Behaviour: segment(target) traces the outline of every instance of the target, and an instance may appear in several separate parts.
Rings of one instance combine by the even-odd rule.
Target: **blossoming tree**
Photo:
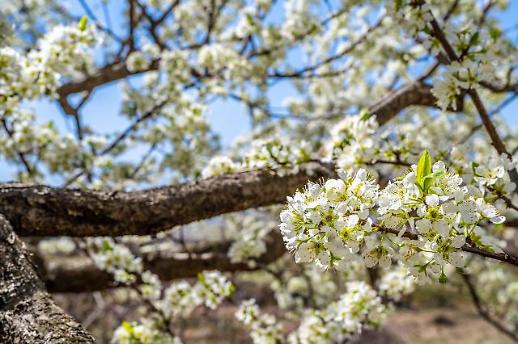
[[[253,294],[238,303],[235,318],[255,343],[342,343],[384,323],[398,302],[415,291],[417,285],[462,281],[479,314],[504,335],[518,341],[518,190],[518,134],[498,114],[518,96],[517,49],[509,31],[492,14],[505,8],[505,1],[445,0],[346,1],[288,0],[175,0],[77,1],[83,17],[58,0],[15,0],[1,3],[0,92],[0,153],[4,165],[16,169],[16,182],[0,184],[0,342],[5,343],[93,343],[93,336],[52,301],[51,292],[88,292],[119,288],[146,310],[141,319],[124,321],[113,332],[113,343],[182,343],[181,322],[200,306],[212,311],[223,303],[237,303],[235,282],[245,273],[267,275],[276,300],[276,314],[261,309]],[[251,131],[223,150],[207,115],[216,100],[236,103],[252,125]],[[103,96],[105,84],[122,84],[121,112],[102,116],[119,117],[124,126],[107,125],[99,131],[85,117],[90,99]],[[64,121],[43,119],[34,104],[47,99],[57,104]],[[278,100],[279,87],[290,88],[290,97]],[[124,29],[114,29],[113,16],[123,17]],[[297,324],[291,331],[281,325],[285,318]],[[188,233],[201,233],[202,240],[185,240]],[[237,114],[227,113],[220,121],[229,121]],[[122,13],[110,13],[114,2]]]

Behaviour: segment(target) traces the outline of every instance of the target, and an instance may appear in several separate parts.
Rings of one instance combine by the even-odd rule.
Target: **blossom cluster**
[[[295,146],[288,141],[282,139],[274,138],[267,140],[257,140],[252,143],[252,147],[246,152],[240,162],[233,161],[231,158],[222,156],[213,157],[202,172],[203,177],[214,176],[241,171],[246,171],[260,169],[275,169],[279,175],[298,172],[305,162],[310,161],[313,153],[307,142],[301,141]]]
[[[150,301],[165,314],[172,318],[179,316],[187,316],[198,306],[203,305],[214,310],[225,298],[234,292],[234,286],[220,271],[206,271],[199,274],[196,284],[192,285],[185,281],[171,283],[168,287],[164,289],[160,280],[157,275],[144,269],[142,259],[134,254],[127,246],[115,242],[110,238],[93,239],[90,243],[91,248],[90,255],[98,267],[113,274],[115,281],[123,285],[132,286],[136,281],[140,282],[137,287],[142,296]]]
[[[337,165],[342,169],[347,171],[376,160],[380,156],[381,148],[381,135],[376,135],[379,127],[375,117],[367,113],[363,113],[353,116],[347,116],[332,128],[330,142],[328,149],[330,155],[337,161]]]
[[[472,20],[462,23],[463,25],[457,28],[452,23],[447,21],[443,22],[437,13],[438,9],[433,7],[427,2],[417,3],[407,0],[392,3],[389,7],[389,13],[405,27],[412,36],[416,36],[422,32],[433,33],[432,21],[441,26],[446,39],[454,51],[459,55],[457,59],[452,60],[444,69],[439,77],[434,80],[432,92],[438,99],[437,103],[443,111],[450,109],[457,110],[457,100],[464,91],[472,89],[481,89],[480,82],[494,82],[496,71],[496,62],[501,55],[508,53],[508,48],[499,40],[501,33],[497,30],[472,30],[474,24]],[[424,44],[427,49],[437,53],[441,49],[438,41],[434,39],[427,39]],[[448,56],[449,60],[453,56]]]
[[[398,258],[422,281],[430,279],[445,280],[444,266],[449,265],[464,267],[464,254],[461,250],[467,241],[471,245],[495,251],[499,250],[498,244],[478,225],[487,222],[498,224],[505,220],[495,207],[486,201],[480,189],[464,184],[462,178],[439,161],[432,165],[430,155],[424,152],[417,166],[413,165],[410,172],[391,182],[383,189],[368,176],[366,170],[359,170],[355,175],[347,174],[340,179],[331,179],[322,184],[309,183],[304,191],[288,198],[288,208],[282,212],[280,229],[288,248],[295,253],[295,259],[299,262],[315,262],[324,269],[330,268],[343,269],[349,260],[360,259],[369,267],[377,265],[387,268],[392,264],[392,259]]]
[[[372,232],[372,221],[370,217],[370,209],[375,206],[379,187],[372,178],[370,178],[365,170],[360,170],[355,175],[347,176],[343,179],[331,179],[326,181],[324,185],[309,183],[304,192],[298,192],[292,197],[288,197],[288,208],[280,213],[281,221],[280,230],[283,235],[288,249],[294,251],[296,261],[304,263],[315,261],[322,267],[332,267],[342,270],[347,268],[347,257],[353,257],[359,250],[361,244],[365,237],[364,232]]]
[[[250,299],[242,302],[237,310],[235,315],[237,319],[250,329],[250,335],[254,344],[280,343],[284,342],[284,338],[282,334],[282,330],[279,325],[276,318],[270,314],[261,313],[254,299]]]
[[[330,271],[324,272],[313,265],[307,265],[301,266],[304,272],[283,271],[282,279],[278,279],[271,283],[272,288],[275,293],[275,298],[278,306],[286,312],[294,313],[296,316],[303,313],[306,307],[310,304],[320,308],[330,303],[334,298],[340,287],[346,281],[363,279],[362,278],[360,269],[354,270],[362,267],[351,262],[350,268],[345,272],[341,274],[334,274]]]
[[[357,281],[345,284],[347,291],[336,301],[321,309],[309,309],[304,315],[298,328],[289,334],[287,338],[283,338],[281,329],[273,315],[261,313],[254,299],[243,302],[236,313],[237,319],[250,328],[250,334],[255,344],[266,343],[288,343],[292,344],[329,343],[338,343],[360,333],[365,328],[377,328],[385,318],[389,310],[382,302],[376,291],[364,282]]]
[[[484,60],[478,57],[477,61],[466,56],[461,62],[455,61],[448,65],[442,75],[442,78],[435,82],[432,91],[438,100],[438,104],[445,112],[450,106],[453,110],[457,110],[456,100],[461,94],[463,90],[480,88],[477,86],[480,82],[493,80],[493,76],[495,73],[495,69],[490,59],[490,56],[486,56]]]
[[[8,113],[12,113],[23,100],[33,100],[45,95],[53,94],[63,78],[76,78],[78,74],[91,70],[93,63],[90,47],[96,42],[95,35],[95,29],[92,25],[88,27],[84,21],[78,25],[66,26],[56,26],[38,41],[38,46],[31,50],[25,55],[10,47],[0,47],[0,111]]]
[[[96,265],[101,269],[110,272],[114,277],[115,281],[124,284],[130,284],[136,281],[139,274],[143,272],[143,266],[142,259],[133,254],[127,246],[121,244],[117,244],[112,238],[96,238],[89,241],[93,251],[91,255]]]
[[[183,344],[182,340],[178,337],[174,337],[167,333],[163,332],[157,324],[158,323],[148,320],[140,322],[123,322],[119,327],[115,329],[111,344],[153,344],[157,343],[164,344]]]
[[[164,297],[160,299],[162,293],[159,281],[150,281],[157,276],[144,273],[142,277],[144,285],[140,286],[143,296],[146,297],[160,315],[158,319],[152,312],[152,318],[131,323],[124,322],[115,330],[112,342],[116,344],[149,343],[182,344],[181,338],[172,335],[163,328],[172,320],[188,316],[196,307],[203,305],[214,310],[223,299],[233,293],[234,287],[220,272],[211,271],[198,274],[198,280],[193,286],[185,281],[175,282],[163,291]],[[154,283],[155,288],[150,290]],[[148,291],[154,291],[153,295]]]
[[[358,281],[359,282],[350,282],[346,285],[347,291],[340,297],[338,301],[332,303],[323,310],[315,310],[303,317],[299,328],[289,335],[288,342],[292,344],[329,343],[337,343],[342,342],[361,332],[363,329],[376,328],[380,325],[386,316],[389,310],[382,302],[381,298],[377,294],[367,283]]]

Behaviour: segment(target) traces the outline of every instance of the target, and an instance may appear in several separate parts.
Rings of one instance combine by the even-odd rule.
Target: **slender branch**
[[[29,176],[32,176],[36,174],[36,172],[31,166],[26,156],[26,154],[15,147],[15,151]],[[13,139],[13,135],[14,135],[13,131],[9,128],[8,124],[5,118],[1,118],[2,125],[7,134],[10,139]]]
[[[476,89],[472,88],[466,90],[473,102],[476,109],[487,132],[490,137],[492,144],[499,155],[504,155],[511,160],[513,158],[506,148],[495,127],[485,106]],[[453,47],[448,40],[444,32],[435,18],[433,18],[430,23],[432,27],[432,34],[440,43],[449,58],[449,63],[456,61],[461,61],[468,48],[466,50],[461,56],[458,56]],[[518,185],[518,172],[514,169],[509,172],[511,180]],[[486,15],[490,8],[488,5],[484,11],[484,15]]]
[[[506,335],[514,341],[518,343],[518,334],[515,332],[507,328],[491,315],[489,311],[484,307],[476,289],[471,279],[471,276],[465,273],[461,273],[462,278],[466,285],[470,294],[472,300],[480,316],[490,324],[502,333]]]
[[[282,72],[276,71],[269,75],[269,77],[280,78],[295,78],[302,77],[308,72],[312,72],[325,65],[328,65],[337,60],[345,56],[353,51],[360,45],[365,42],[374,31],[382,26],[383,21],[386,17],[381,17],[376,23],[368,28],[364,34],[344,49],[339,54],[331,56],[313,65],[305,67],[297,71],[293,72]],[[331,76],[335,76],[332,73]]]
[[[498,113],[504,109],[506,107],[515,101],[518,97],[518,93],[513,93],[503,101],[495,108],[489,113],[490,117]],[[483,123],[481,123],[473,127],[467,135],[457,142],[457,144],[463,144],[467,142],[476,132],[484,126]]]
[[[483,257],[498,260],[514,266],[518,266],[518,257],[508,252],[498,253],[487,251],[473,246],[468,243],[461,247],[461,249],[466,252],[472,253]],[[387,227],[376,226],[379,231],[382,232],[394,234],[399,235],[399,230],[395,229],[385,228]],[[420,238],[417,234],[409,232],[404,232],[402,236],[413,240],[417,240]]]

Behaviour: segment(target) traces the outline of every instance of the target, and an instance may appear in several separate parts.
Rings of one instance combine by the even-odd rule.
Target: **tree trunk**
[[[10,344],[25,343],[65,344],[78,343],[94,343],[93,337],[77,322],[59,308],[45,290],[44,286],[33,265],[23,242],[17,237],[8,221],[0,214],[0,343]]]

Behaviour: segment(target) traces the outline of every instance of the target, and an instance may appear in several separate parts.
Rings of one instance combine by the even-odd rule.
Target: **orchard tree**
[[[113,330],[113,343],[181,343],[184,320],[198,307],[214,309],[223,303],[237,303],[235,281],[242,276],[264,276],[276,299],[276,312],[261,310],[253,294],[240,298],[234,320],[247,330],[254,343],[343,343],[388,321],[395,305],[419,285],[462,281],[480,316],[513,340],[518,340],[518,193],[518,130],[509,127],[498,114],[518,96],[517,49],[509,30],[493,14],[506,8],[506,1],[444,0],[345,1],[289,0],[140,0],[112,1],[2,0],[0,63],[0,152],[4,169],[16,170],[12,182],[0,184],[0,342],[5,343],[93,343],[93,337],[74,319],[58,307],[49,293],[99,291],[118,288],[146,310],[140,320],[126,320]],[[106,89],[121,85],[120,113],[100,113],[105,122],[101,129],[89,119],[89,101],[109,101]],[[252,129],[224,148],[213,123],[234,121],[247,116]],[[42,115],[39,111],[45,101],[57,104],[57,116]],[[207,120],[218,101],[228,105],[224,113]],[[286,318],[297,325],[287,329],[281,325]],[[198,234],[197,241],[184,238]]]

